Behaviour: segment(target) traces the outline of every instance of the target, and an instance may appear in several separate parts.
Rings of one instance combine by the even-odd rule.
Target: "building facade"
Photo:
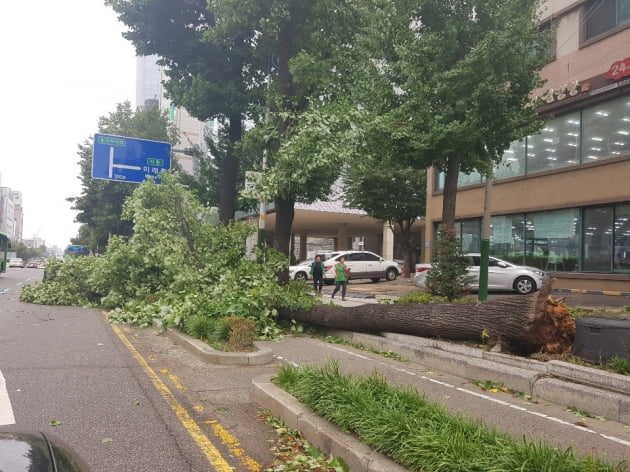
[[[173,148],[174,155],[184,171],[195,176],[197,172],[197,164],[191,150],[197,147],[203,151],[207,147],[205,142],[206,124],[193,117],[183,108],[173,106],[170,100],[166,98],[163,86],[163,82],[167,80],[163,67],[158,64],[159,57],[155,55],[138,57],[136,61],[136,107],[158,106],[162,110],[168,111],[170,121],[175,125],[179,135],[179,140]]]
[[[542,14],[542,24],[553,26],[555,33],[555,59],[540,72],[547,81],[545,87],[533,94],[543,100],[539,115],[546,120],[541,132],[512,143],[495,169],[491,195],[491,254],[514,262],[542,268],[558,279],[554,287],[561,288],[630,291],[630,116],[630,0],[549,0]],[[461,234],[463,251],[479,251],[485,186],[480,174],[460,175],[456,209],[457,228]],[[425,235],[427,249],[432,246],[442,213],[443,176],[430,169],[428,177],[427,214]],[[425,251],[424,260],[429,261],[431,251]]]
[[[22,196],[21,192],[15,191],[8,187],[0,187],[0,233],[7,235],[11,241],[21,241],[22,237],[23,220],[22,201]]]

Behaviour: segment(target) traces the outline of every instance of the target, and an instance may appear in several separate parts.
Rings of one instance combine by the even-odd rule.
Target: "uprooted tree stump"
[[[280,319],[291,319],[328,328],[365,332],[390,332],[450,340],[479,342],[483,337],[516,354],[527,355],[537,352],[560,354],[571,351],[575,334],[575,323],[569,314],[563,298],[555,298],[550,295],[555,278],[551,280],[537,292],[526,296],[516,295],[479,303],[384,304],[370,304],[352,307],[343,307],[328,305],[318,305],[307,311],[285,312],[280,313]]]

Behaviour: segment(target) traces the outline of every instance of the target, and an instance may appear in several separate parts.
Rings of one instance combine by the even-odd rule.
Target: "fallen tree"
[[[307,311],[281,312],[280,319],[291,319],[328,328],[341,329],[363,332],[390,332],[451,340],[478,342],[486,337],[491,344],[499,343],[502,348],[516,354],[526,355],[536,352],[559,354],[571,351],[575,332],[575,324],[561,298],[554,298],[549,294],[556,279],[552,279],[537,292],[526,296],[508,296],[480,303],[383,304],[369,304],[352,307],[342,307],[331,305],[318,305]]]

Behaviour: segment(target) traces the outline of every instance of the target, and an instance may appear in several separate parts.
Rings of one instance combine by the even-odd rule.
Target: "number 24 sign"
[[[628,57],[623,60],[617,61],[613,63],[609,69],[606,74],[606,78],[614,80],[618,80],[622,78],[630,75],[630,57]]]

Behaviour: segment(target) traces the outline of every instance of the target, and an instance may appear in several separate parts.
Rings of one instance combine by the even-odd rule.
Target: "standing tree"
[[[288,255],[295,201],[311,202],[328,194],[331,185],[339,174],[344,156],[343,146],[337,147],[335,141],[349,131],[347,120],[328,111],[343,91],[343,81],[349,79],[342,75],[344,50],[350,46],[357,24],[356,3],[349,0],[296,2],[292,0],[209,0],[209,8],[215,16],[217,27],[208,30],[207,35],[214,42],[233,37],[240,31],[255,31],[255,53],[259,59],[251,63],[267,63],[269,59],[273,66],[269,74],[268,83],[255,84],[267,90],[267,120],[256,122],[246,148],[251,156],[256,154],[260,163],[262,152],[266,153],[268,165],[260,189],[266,198],[274,201],[276,217],[273,247]]]
[[[372,23],[359,42],[359,48],[364,49],[369,61],[364,61],[364,66],[370,69],[374,82],[385,80],[396,93],[399,105],[384,119],[396,127],[396,134],[410,138],[416,149],[415,166],[423,168],[433,167],[446,173],[444,193],[442,222],[445,227],[454,225],[458,175],[476,170],[486,173],[489,163],[498,163],[511,142],[537,130],[541,124],[536,118],[536,111],[530,100],[530,92],[543,84],[537,72],[548,62],[549,36],[538,27],[537,15],[541,2],[516,0],[374,0],[365,5]]]
[[[389,148],[385,146],[374,147],[377,151],[383,151],[383,156],[363,154],[360,160],[355,160],[348,168],[344,177],[346,188],[345,199],[348,204],[364,210],[372,217],[388,224],[394,233],[399,235],[404,257],[404,271],[405,277],[409,275],[412,262],[412,244],[411,229],[413,224],[417,219],[425,214],[426,196],[426,171],[401,164],[395,157],[386,155]]]
[[[132,224],[121,219],[123,204],[126,198],[131,195],[136,186],[132,183],[98,180],[91,178],[93,144],[89,140],[79,145],[79,151],[80,179],[82,183],[81,196],[66,199],[73,203],[72,210],[79,210],[75,220],[82,224],[77,237],[71,242],[88,246],[97,252],[101,252],[106,248],[110,235],[131,236]],[[98,132],[108,134],[171,142],[176,141],[176,131],[169,125],[166,115],[156,107],[149,108],[133,112],[129,101],[117,105],[116,111],[99,119]]]
[[[242,137],[244,120],[252,105],[259,100],[258,88],[253,85],[261,82],[260,71],[264,71],[260,64],[251,64],[252,57],[250,51],[255,43],[255,32],[251,29],[243,29],[221,37],[217,37],[209,33],[216,27],[215,15],[205,0],[106,0],[106,4],[112,7],[130,30],[123,35],[134,44],[138,55],[158,55],[168,78],[164,85],[174,103],[185,108],[191,115],[202,121],[217,117],[227,129],[227,146],[224,152],[213,155],[214,162],[206,163],[211,177],[206,179],[205,187],[213,187],[206,196],[218,196],[219,214],[219,218],[224,224],[233,219],[237,205],[236,201],[239,170],[239,161],[234,147]],[[212,180],[218,174],[218,182]]]

